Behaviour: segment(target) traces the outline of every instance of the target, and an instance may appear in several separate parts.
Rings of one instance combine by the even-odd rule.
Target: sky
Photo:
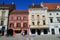
[[[60,3],[60,0],[0,0],[0,4],[4,1],[5,4],[12,4],[10,3],[14,2],[16,6],[16,10],[28,10],[29,9],[29,5],[33,4],[32,3],[36,4],[40,4],[41,2],[48,3]]]

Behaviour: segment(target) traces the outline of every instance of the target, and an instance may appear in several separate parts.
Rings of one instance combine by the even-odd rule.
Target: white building
[[[48,20],[49,32],[51,34],[60,34],[60,3],[43,3],[44,7],[47,7],[48,8],[47,13],[48,11]]]
[[[1,5],[0,3],[0,31],[3,27],[6,32],[8,25],[9,14],[11,11],[12,10],[15,8],[14,5],[15,4],[4,4],[4,1]]]
[[[60,34],[60,10],[56,9],[58,10],[49,10],[48,13],[48,20],[49,24],[50,34]]]

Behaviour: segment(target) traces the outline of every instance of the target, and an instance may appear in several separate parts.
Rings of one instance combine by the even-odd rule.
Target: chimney
[[[15,2],[12,2],[12,6],[14,3]]]
[[[44,6],[42,1],[40,5],[42,6],[40,7],[44,7]]]
[[[5,4],[3,0],[2,4],[4,5]]]
[[[32,6],[34,6],[34,3],[32,3]]]

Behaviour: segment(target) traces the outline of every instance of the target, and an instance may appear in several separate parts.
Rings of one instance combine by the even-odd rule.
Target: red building
[[[22,32],[23,30],[26,35],[29,34],[28,21],[28,11],[26,10],[14,10],[10,13],[9,18],[9,22],[8,29],[13,29],[13,33],[16,34],[22,34]]]

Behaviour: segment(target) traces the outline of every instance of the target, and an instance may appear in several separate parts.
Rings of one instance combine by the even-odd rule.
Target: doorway
[[[60,27],[59,29],[59,35],[60,33]]]
[[[36,30],[35,29],[31,29],[31,33],[34,34],[35,34]]]
[[[55,35],[55,30],[53,29],[51,29],[53,35],[54,33]]]
[[[48,34],[48,30],[47,29],[43,29],[44,33],[44,34]]]
[[[40,29],[37,29],[37,34],[40,35],[41,31]]]
[[[7,36],[10,36],[8,35],[13,36],[13,29],[8,29],[7,32]]]

